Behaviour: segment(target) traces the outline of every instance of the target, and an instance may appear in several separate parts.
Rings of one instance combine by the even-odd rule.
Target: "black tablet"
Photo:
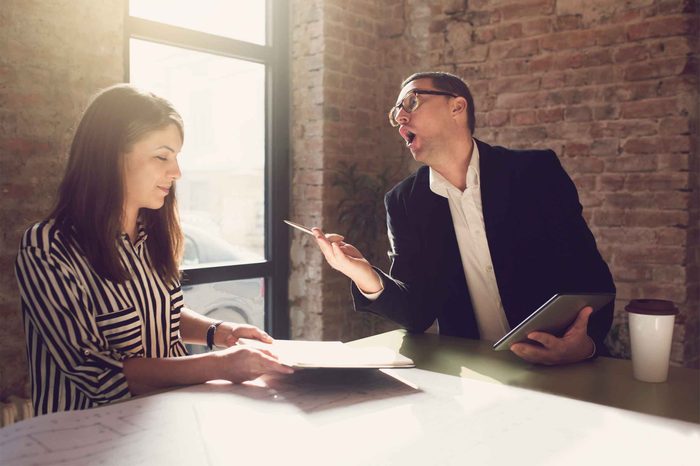
[[[527,336],[530,332],[540,331],[558,335],[569,327],[576,318],[581,309],[587,306],[591,306],[594,313],[612,301],[615,297],[615,293],[563,293],[555,295],[541,306],[522,322],[493,345],[493,350],[509,350],[511,345],[524,341],[528,341]]]

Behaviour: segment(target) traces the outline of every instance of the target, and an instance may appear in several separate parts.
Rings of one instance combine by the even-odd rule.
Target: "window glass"
[[[264,199],[265,135],[265,67],[261,64],[139,40],[130,39],[130,82],[169,99],[181,114],[185,123],[185,137],[183,149],[178,158],[183,177],[177,182],[177,196],[183,230],[186,236],[185,267],[222,262],[256,262],[264,260],[264,230],[265,208]]]
[[[209,283],[191,286],[185,285],[183,287],[185,306],[212,319],[230,322],[251,324],[264,329],[264,278],[258,278],[248,279]],[[203,352],[205,347],[198,345],[189,345],[188,349],[193,353]]]
[[[132,16],[198,31],[262,45],[265,45],[266,0],[130,0],[128,13]]]

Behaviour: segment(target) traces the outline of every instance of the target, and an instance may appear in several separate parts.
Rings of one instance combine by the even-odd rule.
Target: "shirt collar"
[[[134,242],[134,247],[140,246],[148,237],[145,227],[143,223],[140,218],[137,221],[137,233],[136,238]],[[124,232],[120,234],[120,238],[125,241],[129,241],[128,235]]]
[[[466,181],[467,189],[478,189],[480,183],[479,166],[479,150],[476,143],[472,138],[472,152],[468,168],[467,167]],[[449,181],[431,167],[429,167],[429,184],[432,192],[443,197],[447,197],[448,190],[458,190]]]

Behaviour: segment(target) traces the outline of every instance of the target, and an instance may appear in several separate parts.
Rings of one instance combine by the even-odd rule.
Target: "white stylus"
[[[284,222],[290,226],[313,236],[313,231],[312,233],[311,229],[299,224],[293,222],[288,220],[284,220]]]
[[[308,234],[315,236],[313,232],[309,228],[291,221],[287,220],[282,220],[290,226]],[[338,234],[332,233],[328,233],[330,234],[326,234],[326,239],[331,242],[341,242],[344,240],[344,236]]]

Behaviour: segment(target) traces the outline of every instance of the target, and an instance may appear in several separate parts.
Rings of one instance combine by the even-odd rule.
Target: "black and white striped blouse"
[[[180,282],[166,283],[153,271],[146,245],[147,234],[140,228],[134,244],[124,235],[117,239],[120,258],[131,278],[123,284],[104,279],[93,270],[78,245],[58,229],[54,219],[35,224],[26,231],[22,239],[16,263],[16,271],[21,297],[34,409],[37,414],[88,408],[131,397],[122,368],[122,360],[133,357],[174,357],[188,354],[179,335],[180,314],[183,304]]]

